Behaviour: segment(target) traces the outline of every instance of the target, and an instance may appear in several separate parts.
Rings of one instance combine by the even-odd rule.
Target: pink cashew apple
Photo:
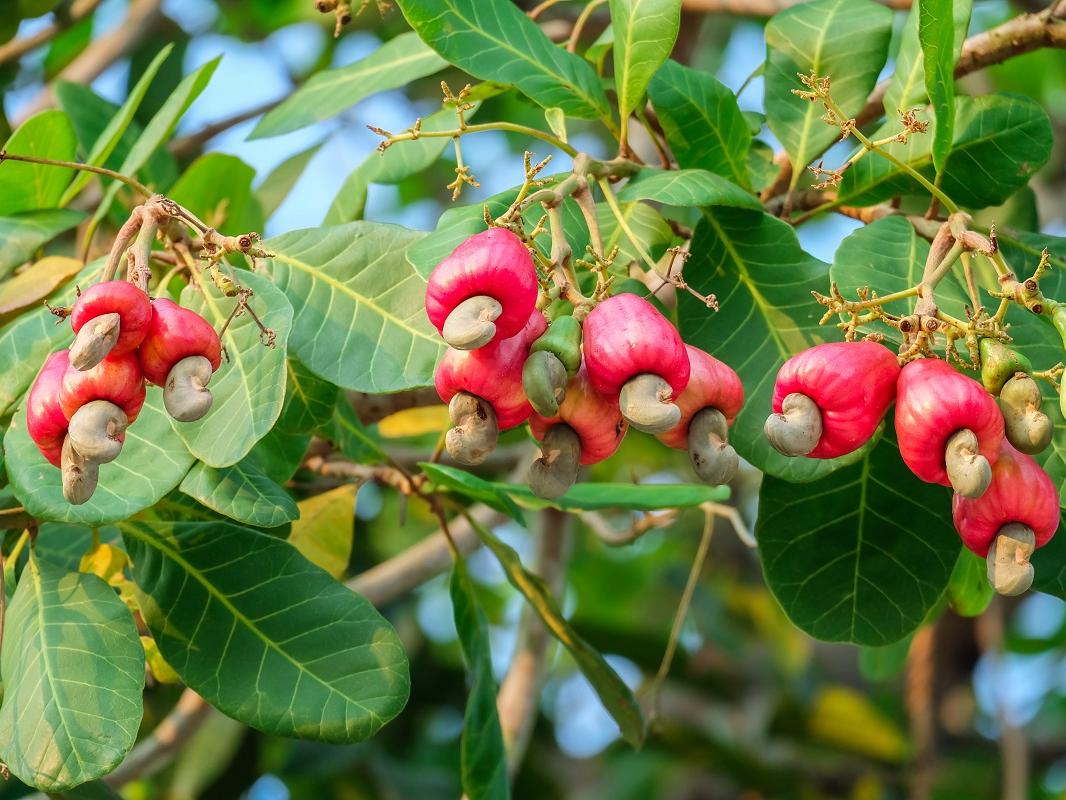
[[[59,398],[63,413],[70,419],[83,406],[97,400],[104,400],[119,407],[126,416],[130,425],[137,418],[145,400],[145,383],[136,355],[129,353],[123,355],[109,355],[93,368],[83,371],[69,368],[63,377]]]
[[[823,343],[800,353],[784,363],[778,373],[772,400],[772,413],[766,422],[765,433],[771,445],[784,455],[827,459],[841,456],[856,450],[869,440],[884,417],[895,396],[900,369],[895,355],[883,345],[870,341]]]
[[[492,228],[468,238],[435,267],[429,279],[425,297],[426,312],[430,321],[452,348],[472,351],[493,342],[511,338],[522,331],[535,307],[539,292],[536,272],[530,252],[516,234],[504,228]]]
[[[585,366],[591,383],[600,392],[609,398],[618,400],[621,413],[633,427],[651,433],[662,433],[676,427],[681,418],[681,411],[673,401],[685,388],[689,379],[690,368],[688,355],[677,331],[650,303],[637,295],[624,293],[609,298],[599,303],[584,320],[582,346]]]
[[[116,280],[95,284],[80,294],[70,315],[71,327],[77,335],[70,349],[70,362],[76,369],[85,370],[95,366],[108,354],[121,355],[134,351],[142,342],[148,330],[152,314],[149,297],[137,286],[129,282]]]
[[[207,386],[221,362],[221,342],[213,327],[196,312],[180,306],[167,298],[152,300],[153,315],[148,332],[138,352],[141,366],[145,377],[150,383],[163,387],[164,404],[169,414],[179,421],[187,422],[199,419],[207,413],[214,399]]]
[[[48,355],[28,394],[26,413],[28,434],[48,461],[57,467],[61,467],[61,453],[70,418],[63,412],[59,399],[62,382],[69,366],[69,357],[66,349]]]

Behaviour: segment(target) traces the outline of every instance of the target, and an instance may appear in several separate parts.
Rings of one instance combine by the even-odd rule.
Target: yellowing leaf
[[[339,579],[346,571],[351,551],[357,486],[348,484],[299,502],[300,518],[292,523],[289,542],[309,560]]]
[[[747,617],[762,641],[768,643],[772,650],[772,655],[779,668],[787,674],[796,675],[809,664],[813,647],[810,638],[800,632],[792,625],[769,593],[763,588],[732,584],[726,594],[732,611]]]
[[[0,323],[20,312],[41,302],[58,287],[78,273],[84,264],[79,260],[62,256],[49,256],[41,259],[12,278],[0,285]]]
[[[177,684],[181,683],[180,677],[163,657],[158,648],[157,642],[150,636],[141,635],[140,639],[145,653],[146,662],[153,676],[159,683],[168,684]]]
[[[395,413],[381,420],[378,427],[380,433],[383,437],[392,438],[412,437],[445,430],[451,426],[446,405],[434,405],[432,406],[407,409]]]
[[[96,575],[111,585],[118,585],[123,579],[123,571],[128,562],[128,557],[124,551],[107,543],[96,543],[82,556],[79,566],[79,571]]]
[[[808,724],[810,735],[815,739],[836,747],[889,762],[902,762],[908,755],[908,743],[900,729],[863,695],[849,688],[837,686],[824,689],[816,698]]]

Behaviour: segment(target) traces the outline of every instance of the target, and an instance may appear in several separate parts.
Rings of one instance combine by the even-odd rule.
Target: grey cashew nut
[[[565,424],[556,424],[548,430],[541,443],[541,454],[531,466],[528,480],[531,491],[538,496],[547,499],[553,499],[563,495],[575,484],[580,467],[581,447],[580,439],[574,429]]]
[[[565,393],[568,377],[565,366],[554,353],[547,351],[538,351],[530,354],[523,367],[523,388],[532,407],[541,416],[551,418],[558,414],[560,405],[565,398]]]
[[[98,463],[91,459],[84,457],[75,450],[68,435],[64,440],[61,454],[62,488],[64,498],[73,505],[79,505],[88,501],[96,489],[99,475]]]
[[[189,356],[177,362],[169,371],[163,390],[163,398],[165,407],[170,416],[179,421],[188,422],[200,419],[210,410],[214,398],[207,388],[213,372],[211,363],[205,356]]]
[[[1019,371],[1003,385],[998,401],[1004,419],[1006,439],[1018,450],[1031,455],[1041,452],[1050,444],[1053,433],[1053,423],[1041,410],[1042,396],[1036,381],[1028,375]]]
[[[1034,569],[1029,560],[1035,549],[1035,534],[1030,528],[1018,523],[1010,523],[1000,528],[986,558],[988,580],[998,594],[1015,597],[1030,588],[1034,578]]]
[[[467,299],[455,307],[448,316],[442,330],[442,337],[453,348],[461,350],[473,350],[489,343],[495,335],[496,329],[494,322],[503,312],[502,305],[492,297],[485,295],[479,295]]]
[[[665,433],[678,425],[681,418],[681,410],[672,402],[673,390],[669,383],[660,376],[649,373],[642,373],[632,378],[623,385],[619,397],[619,409],[624,418],[636,429],[652,434]]]
[[[976,499],[984,494],[991,482],[992,476],[991,466],[988,461],[979,451],[979,441],[971,429],[963,429],[952,435],[947,441],[945,448],[945,465],[950,483],[955,492],[967,498]]]
[[[823,434],[823,424],[820,409],[811,398],[801,393],[791,393],[784,398],[781,412],[772,414],[767,418],[764,428],[765,435],[769,442],[778,452],[790,457],[807,455],[816,447]]]
[[[113,348],[119,338],[121,317],[117,312],[98,315],[83,325],[69,349],[69,360],[71,365],[81,371],[88,370],[100,363]]]
[[[688,435],[688,451],[694,471],[706,483],[714,485],[728,483],[735,475],[739,465],[739,458],[733,447],[728,444],[728,428],[726,418],[717,408],[707,407],[698,412],[690,421]]]
[[[483,463],[496,447],[499,431],[496,415],[490,403],[472,394],[465,392],[460,392],[453,396],[449,404],[449,415],[454,427],[447,432],[445,442],[448,453],[459,463],[472,466]]]
[[[84,458],[100,463],[108,463],[118,457],[122,449],[121,434],[127,429],[128,419],[123,410],[113,403],[103,400],[95,400],[81,406],[70,419],[67,436],[74,450]]]

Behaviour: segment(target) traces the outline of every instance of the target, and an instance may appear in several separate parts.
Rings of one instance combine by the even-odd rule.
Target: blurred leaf
[[[295,502],[287,492],[263,473],[253,460],[245,459],[229,467],[213,468],[201,462],[196,463],[181,482],[179,490],[219,513],[245,524],[266,528],[275,527],[299,518],[299,511]]]
[[[961,551],[950,578],[948,589],[948,598],[954,611],[962,617],[976,617],[984,613],[996,593],[988,580],[986,560],[964,547]]]
[[[919,0],[917,7],[919,18],[919,36],[924,62],[925,84],[935,115],[935,123],[931,148],[932,160],[937,173],[943,172],[952,145],[956,112],[954,70],[957,54],[955,50],[956,24],[954,17],[956,0]],[[968,24],[969,9],[965,10],[965,17]]]
[[[13,418],[4,438],[4,449],[8,456],[7,469],[15,494],[31,515],[40,520],[77,523],[98,526],[121,520],[155,504],[181,481],[195,459],[172,430],[170,418],[162,408],[161,390],[150,386],[147,400],[135,424],[128,429],[121,454],[115,461],[101,466],[99,484],[92,498],[83,505],[72,506],[62,496],[61,471],[46,461],[27,434],[24,408],[20,408]]]
[[[477,596],[464,562],[458,558],[453,569],[450,584],[450,593],[459,640],[471,675],[470,693],[465,712],[460,748],[462,783],[465,794],[472,800],[505,800],[511,796],[506,754],[497,709],[497,688],[493,675],[487,618],[477,602]]]
[[[635,697],[628,687],[600,654],[578,635],[563,616],[549,589],[542,579],[526,570],[515,551],[495,536],[491,531],[470,519],[471,524],[478,535],[499,561],[510,583],[520,592],[555,638],[566,648],[583,674],[597,694],[608,712],[618,725],[623,738],[634,748],[640,748],[646,734],[645,722]]]
[[[384,460],[385,456],[376,435],[372,434],[360,421],[347,397],[342,393],[338,395],[336,406],[331,420],[318,431],[319,435],[333,442],[338,449],[348,458],[359,463],[376,463]]]
[[[240,461],[277,421],[283,406],[286,347],[293,321],[293,311],[288,298],[260,272],[241,271],[240,281],[255,292],[249,301],[262,323],[276,334],[275,347],[262,345],[259,328],[251,314],[245,313],[233,319],[222,336],[222,343],[228,355],[211,379],[210,389],[214,397],[212,410],[200,420],[185,423],[174,421],[173,428],[195,456],[209,466],[226,467]],[[182,305],[199,313],[219,331],[230,315],[237,299],[224,296],[208,279],[190,286],[182,292]]]
[[[65,188],[72,178],[72,171],[54,166],[5,160],[0,163],[0,217],[9,217],[22,212],[56,208]],[[20,125],[7,141],[3,149],[4,153],[67,161],[74,160],[76,152],[76,137],[70,121],[66,114],[58,110],[47,110],[35,114]]]
[[[121,796],[117,794],[105,783],[98,781],[94,781],[60,792],[51,792],[47,795],[54,800],[122,800]],[[36,796],[30,800],[37,800]]]
[[[767,61],[765,76],[766,111],[770,128],[784,146],[795,166],[791,186],[795,187],[804,175],[806,166],[840,136],[840,130],[822,121],[824,110],[820,102],[811,102],[791,93],[795,89],[805,89],[796,75],[816,73],[819,78],[830,77],[832,97],[848,118],[857,115],[874,86],[886,59],[891,33],[893,14],[888,8],[871,0],[815,0],[791,7],[771,18],[766,27]]]
[[[10,216],[0,217],[0,278],[4,276],[18,266],[31,259],[36,251],[59,235],[77,226],[85,217],[84,212],[62,209],[51,209],[47,210],[27,211]]]
[[[130,611],[109,586],[96,576],[68,571],[37,558],[31,551],[28,566],[24,569],[7,615],[5,646],[0,663],[4,687],[4,701],[0,711],[0,757],[13,774],[26,784],[47,791],[67,789],[106,775],[118,765],[133,746],[141,720],[144,679],[144,656]]]
[[[577,483],[562,497],[549,500],[537,497],[525,484],[497,484],[502,490],[525,506],[533,509],[554,508],[571,511],[615,509],[627,509],[635,511],[653,511],[662,509],[694,507],[706,502],[721,502],[730,498],[729,486],[712,486],[689,484],[635,484],[596,482]]]
[[[757,197],[718,175],[701,169],[661,170],[653,168],[644,168],[617,193],[619,201],[652,200],[663,204],[682,207],[699,206],[727,206],[762,211],[762,206]]]
[[[1062,534],[1066,519],[1060,519],[1060,525],[1056,536],[1046,545],[1035,552],[1031,560],[1034,567],[1035,574],[1033,588],[1066,600],[1066,534]]]
[[[903,762],[909,756],[909,747],[906,735],[867,698],[859,692],[844,686],[830,686],[821,690],[815,699],[809,721],[809,732],[812,738],[843,750],[857,753],[891,763]]]
[[[522,512],[504,489],[503,485],[489,482],[462,469],[438,464],[423,462],[418,466],[435,485],[457,492],[475,501],[484,503],[508,515],[521,525],[525,526],[525,519]]]
[[[312,159],[322,147],[322,142],[305,149],[290,157],[272,171],[254,191],[265,218],[269,219],[288,197],[294,188]]]
[[[290,357],[286,360],[286,388],[284,404],[278,424],[287,430],[297,433],[311,433],[325,425],[331,420],[336,407],[339,391],[335,385],[318,377],[296,358]]]
[[[63,256],[46,256],[8,280],[0,283],[0,323],[5,322],[22,311],[40,304],[58,287],[63,284],[79,272],[84,267],[80,260]],[[53,317],[54,322],[60,321]]]
[[[175,762],[167,793],[167,800],[196,800],[201,797],[211,784],[224,775],[237,754],[247,730],[242,724],[212,709],[201,727],[181,750]]]
[[[887,118],[892,121],[901,113],[917,106],[924,106],[927,98],[925,82],[925,63],[919,36],[919,19],[921,3],[914,3],[908,15],[895,61],[895,69],[889,83],[884,100],[884,107]],[[957,58],[968,29],[973,0],[952,0],[953,57]]]
[[[222,153],[208,153],[197,158],[167,192],[168,197],[191,211],[211,226],[228,235],[235,235],[262,230],[264,222],[263,214],[251,189],[256,170],[235,156]]]
[[[445,61],[422,42],[414,32],[407,32],[386,42],[365,58],[343,67],[318,72],[279,105],[265,114],[249,136],[250,140],[272,137],[298,130],[331,117],[376,93],[400,87],[412,81],[436,73],[448,65]]]
[[[305,558],[339,580],[345,573],[350,560],[353,541],[356,500],[359,487],[353,484],[346,484],[299,502],[299,519],[294,522],[288,540]]]
[[[92,39],[93,27],[93,16],[89,15],[78,22],[60,31],[58,35],[49,43],[43,62],[45,82],[51,81],[82,52]]]
[[[433,433],[438,433],[452,427],[447,407],[442,404],[400,410],[379,421],[377,425],[379,434],[385,438],[398,438],[415,437]]]
[[[505,0],[397,0],[397,4],[411,26],[425,42],[451,63],[477,78],[510,84],[544,108],[559,107],[569,116],[610,121],[611,113],[603,90],[591,66],[581,58],[554,45],[532,20],[516,6]]]
[[[869,681],[888,681],[899,677],[904,671],[912,642],[914,638],[913,634],[893,643],[883,646],[868,646],[860,647],[859,656],[859,663],[860,671],[865,679]]]
[[[393,225],[356,222],[347,225],[294,231],[269,240],[263,247],[275,255],[260,267],[292,301],[296,309],[290,346],[295,355],[316,374],[344,388],[376,393],[397,391],[431,384],[436,362],[444,346],[424,315],[425,280],[404,262],[404,248],[424,235]]]
[[[894,437],[887,431],[876,446],[868,450],[859,462],[812,483],[795,484],[767,475],[762,483],[756,535],[767,584],[795,625],[818,639],[879,646],[897,641],[915,630],[944,594],[961,546],[951,524],[949,495],[945,488],[918,480],[900,459]]]
[[[265,733],[333,743],[351,743],[369,738],[404,708],[410,689],[407,658],[392,626],[363,598],[339,584],[285,541],[226,523],[150,524],[124,521],[120,526],[131,556],[138,603],[162,654],[189,686],[226,714]]]
[[[658,72],[648,88],[650,97],[673,153],[682,168],[704,169],[726,178],[743,187],[751,186],[746,160],[752,136],[731,90],[711,75],[668,60]]]
[[[650,81],[669,56],[677,38],[680,24],[681,0],[610,0],[609,6],[614,37],[614,69],[619,115],[624,118],[629,117],[641,102]]]

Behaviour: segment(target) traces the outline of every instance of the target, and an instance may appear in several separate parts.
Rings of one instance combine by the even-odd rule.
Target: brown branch
[[[373,424],[396,412],[412,408],[439,405],[441,401],[433,386],[390,394],[378,395],[359,392],[349,392],[348,396],[351,401],[360,420],[365,424]]]
[[[0,46],[0,65],[17,60],[27,53],[47,43],[66,30],[93,13],[103,0],[76,0],[71,5],[67,13],[63,14],[57,11],[55,22],[31,35],[22,38],[10,40]]]
[[[271,110],[279,105],[285,98],[279,98],[237,113],[205,126],[199,131],[174,139],[169,146],[171,153],[180,159],[196,155],[209,140],[235,126]]]
[[[716,13],[743,16],[770,17],[804,0],[684,0],[683,7],[685,11],[700,13]],[[877,0],[892,9],[905,10],[911,8],[912,0]]]

